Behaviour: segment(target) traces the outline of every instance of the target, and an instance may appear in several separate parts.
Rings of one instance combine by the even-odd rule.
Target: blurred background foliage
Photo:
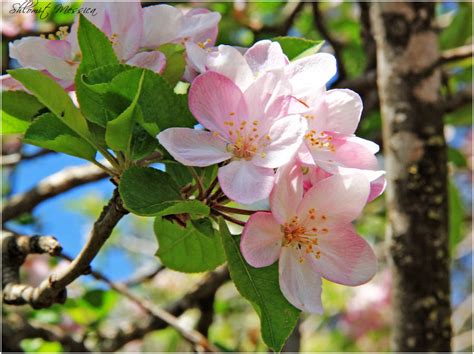
[[[326,282],[323,287],[324,316],[303,315],[296,338],[302,351],[389,351],[390,319],[391,310],[390,303],[390,275],[387,268],[384,246],[385,209],[383,196],[367,206],[357,225],[358,231],[374,245],[379,261],[378,275],[368,284],[353,289]],[[454,350],[472,351],[472,218],[472,105],[465,105],[445,116],[445,131],[449,146],[450,188],[450,235],[452,262],[452,294],[454,334]],[[125,281],[147,274],[154,275],[139,284],[131,285],[139,294],[159,305],[171,303],[191,289],[203,275],[188,275],[161,268],[154,254],[157,246],[149,219],[129,215],[118,227],[93,266],[115,281]],[[138,307],[88,275],[69,289],[69,298],[64,306],[56,305],[48,309],[34,311],[27,307],[15,308],[3,306],[2,312],[7,318],[20,315],[31,321],[58,328],[78,338],[89,338],[98,329],[105,330],[139,320],[145,315]],[[287,34],[312,39],[328,39],[316,28],[314,8],[308,3],[234,1],[222,3],[170,3],[177,6],[206,7],[222,14],[218,43],[247,47],[259,40]],[[56,235],[67,253],[73,255],[78,252],[91,225],[114,188],[108,181],[101,181],[75,190],[43,203],[33,212],[7,224],[13,229],[22,232]],[[218,289],[213,306],[214,320],[209,329],[208,338],[226,351],[266,351],[259,335],[259,321],[250,304],[239,295],[231,282]],[[334,1],[321,3],[319,7],[327,32],[339,43],[347,80],[359,78],[375,68],[364,42],[364,30],[360,3]],[[2,199],[31,188],[43,178],[70,165],[77,165],[80,160],[55,153],[46,153],[41,156],[2,168]],[[2,72],[18,64],[8,59],[8,42],[25,36],[53,32],[58,26],[72,24],[73,15],[58,14],[41,20],[32,15],[9,15],[13,1],[3,1],[2,6]],[[440,49],[445,50],[472,43],[472,4],[468,2],[439,2],[437,6],[437,22],[441,29],[439,39]],[[175,330],[168,328],[149,333],[142,339],[127,343],[123,351],[187,351],[192,349]],[[449,101],[459,90],[472,85],[472,57],[444,65],[442,95]],[[371,103],[369,95],[364,95],[365,109],[357,134],[382,145],[381,118],[377,100]],[[65,262],[42,256],[29,256],[23,271],[30,284],[37,284],[55,268],[64,266]],[[27,352],[63,352],[61,343],[38,338],[23,339],[21,346]],[[38,153],[36,148],[22,144],[19,136],[2,137],[3,156],[18,153],[25,155]],[[199,310],[193,308],[179,318],[184,326],[194,327],[199,318]],[[334,48],[327,42],[321,51],[334,52]],[[383,150],[378,157],[383,166]]]

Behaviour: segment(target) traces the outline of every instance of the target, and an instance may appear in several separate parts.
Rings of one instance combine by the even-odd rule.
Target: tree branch
[[[6,302],[17,305],[24,304],[29,304],[34,308],[43,308],[48,307],[55,303],[63,303],[66,299],[66,287],[81,275],[90,272],[90,264],[110,235],[113,229],[119,221],[127,212],[123,207],[122,202],[116,189],[109,203],[104,208],[98,219],[94,224],[87,242],[77,257],[64,269],[51,275],[46,279],[36,288],[25,286],[17,291],[13,292],[4,290],[4,302],[6,293],[7,295]]]
[[[447,99],[447,100],[444,104],[444,111],[445,113],[449,113],[454,111],[468,104],[472,104],[472,98],[473,100],[472,91],[472,87],[469,86],[459,91],[451,97]]]
[[[116,351],[129,342],[134,340],[143,338],[147,334],[153,331],[163,329],[167,327],[168,323],[158,318],[149,316],[151,317],[144,319],[137,323],[129,325],[125,327],[107,335],[99,334],[100,339],[99,344],[99,348],[96,348],[101,352],[109,352]],[[179,300],[165,308],[165,311],[176,317],[178,317],[189,309],[198,306],[201,301],[213,295],[219,288],[223,284],[229,279],[229,273],[227,268],[222,268],[210,273],[197,285],[195,289],[184,296]]]
[[[20,351],[21,349],[19,345],[22,340],[28,338],[41,338],[47,341],[55,341],[60,342],[66,352],[90,352],[81,340],[77,340],[57,326],[53,326],[41,323],[30,319],[26,320],[18,314],[10,314],[9,317],[5,316],[2,321],[2,327],[3,331],[2,335],[3,343],[2,348],[5,352]]]
[[[1,163],[0,163],[2,167],[8,167],[13,166],[17,164],[22,161],[25,161],[30,160],[50,154],[55,153],[54,151],[46,149],[42,149],[37,152],[31,154],[25,155],[23,153],[19,152],[6,155],[2,155],[1,159]]]
[[[34,292],[35,288],[21,283],[19,269],[24,262],[28,254],[40,254],[47,253],[52,256],[60,253],[62,248],[57,240],[51,236],[28,236],[20,235],[7,231],[2,231],[2,279],[3,301],[8,304],[20,305],[28,302],[30,296]]]
[[[164,310],[154,306],[151,302],[143,298],[137,296],[129,290],[125,284],[113,282],[105,275],[100,272],[94,270],[90,270],[90,274],[96,279],[104,282],[112,289],[121,294],[137,305],[143,311],[156,320],[165,322],[169,326],[173,327],[175,329],[181,334],[183,338],[198,348],[214,352],[219,350],[209,343],[206,337],[194,330],[183,327],[178,321],[177,317]],[[64,254],[60,256],[69,261],[75,262],[72,258]]]
[[[19,216],[24,213],[32,211],[39,203],[76,187],[102,179],[108,176],[104,171],[92,164],[88,165],[69,167],[44,179],[34,187],[28,191],[14,196],[4,204],[2,211],[2,223]]]
[[[459,60],[469,58],[473,56],[473,46],[471,45],[467,45],[460,47],[446,50],[442,53],[438,61],[438,65],[442,65],[450,62]]]
[[[339,75],[336,83],[345,79],[346,77],[346,71],[343,60],[342,53],[343,47],[342,43],[331,35],[327,29],[323,19],[324,17],[320,10],[319,6],[319,2],[316,1],[311,4],[312,5],[313,19],[315,26],[322,36],[332,47],[337,61],[338,67],[338,73]]]

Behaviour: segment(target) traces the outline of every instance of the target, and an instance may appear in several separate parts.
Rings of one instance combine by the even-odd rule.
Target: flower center
[[[268,135],[261,137],[258,130],[259,121],[255,120],[249,124],[247,120],[243,120],[239,123],[238,123],[231,119],[224,121],[224,125],[228,128],[227,132],[231,141],[228,145],[227,148],[229,152],[233,153],[236,158],[248,160],[252,160],[254,156],[261,150],[267,146],[272,138]],[[260,151],[260,157],[265,158],[267,153]],[[232,117],[236,114],[231,111],[230,116]]]
[[[68,36],[69,35],[68,31],[69,27],[67,26],[60,26],[58,30],[55,34],[51,33],[52,34],[48,34],[47,39],[52,40],[65,40]],[[40,38],[46,38],[46,37],[43,33],[42,35],[41,33]]]
[[[314,207],[308,211],[309,220],[303,224],[297,216],[292,217],[289,222],[281,225],[281,230],[284,236],[283,247],[293,247],[299,250],[303,250],[307,254],[312,254],[317,259],[319,259],[321,255],[321,251],[315,246],[318,246],[318,238],[322,235],[328,233],[329,229],[326,227],[318,227],[327,220],[327,216],[323,215],[317,218]],[[300,263],[305,262],[302,255],[299,259]]]
[[[332,142],[333,138],[329,135],[323,132],[322,132],[318,134],[315,130],[310,130],[304,137],[310,144],[313,147],[326,150],[329,151],[334,152],[337,150]]]

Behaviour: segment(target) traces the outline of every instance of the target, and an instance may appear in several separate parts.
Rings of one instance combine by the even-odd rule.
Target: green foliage
[[[164,54],[166,58],[166,66],[164,71],[161,76],[173,87],[176,85],[183,75],[185,70],[186,63],[185,58],[185,49],[183,45],[171,43],[167,43],[160,46],[158,50]]]
[[[449,200],[449,244],[450,252],[453,253],[457,244],[461,241],[463,233],[464,208],[461,196],[458,189],[454,183],[450,180],[448,192]]]
[[[290,304],[282,294],[279,286],[278,273],[278,264],[276,263],[268,267],[262,268],[254,268],[247,264],[240,252],[240,237],[232,236],[229,232],[226,223],[221,219],[219,225],[230,272],[231,277],[241,295],[251,302],[261,321],[261,326],[262,338],[269,348],[277,352],[281,350],[286,340],[293,330],[300,314],[300,311]]]
[[[453,163],[456,167],[461,168],[467,167],[467,161],[465,156],[457,149],[448,146],[448,161]]]
[[[126,158],[131,158],[131,143],[135,122],[139,120],[141,116],[141,109],[137,105],[141,92],[144,75],[144,72],[142,71],[137,91],[131,104],[115,119],[108,121],[106,131],[105,139],[107,144],[112,150],[124,152]]]
[[[83,16],[81,14],[79,22],[78,39],[82,54],[82,61],[76,73],[75,82],[76,93],[83,113],[88,120],[97,124],[105,127],[106,121],[104,108],[102,104],[102,97],[97,91],[105,85],[95,86],[95,90],[83,82],[83,75],[91,75],[94,83],[102,83],[110,81],[112,77],[124,68],[118,65],[119,63],[111,44],[106,36],[95,26]],[[107,66],[107,68],[101,69],[99,68]],[[101,70],[98,72],[93,70]]]
[[[116,306],[118,299],[118,295],[112,290],[93,289],[86,292],[83,296],[73,299],[69,298],[66,303],[65,307],[65,311],[76,323],[87,326],[95,326],[102,320],[107,317],[112,309]]]
[[[472,4],[468,2],[459,2],[458,4],[459,8],[451,22],[441,33],[439,38],[440,44],[441,49],[445,49],[458,47],[465,44],[470,37],[472,37]]]
[[[218,234],[213,228],[210,220],[207,218],[196,220],[188,221],[185,228],[161,217],[156,217],[154,225],[154,229],[159,244],[159,248],[156,254],[167,267],[178,271],[190,273],[208,271],[214,269],[225,261],[225,257],[220,238]]]
[[[176,94],[171,86],[158,74],[146,69],[139,70],[131,70],[118,75],[112,80],[109,92],[107,104],[110,106],[115,105],[121,100],[133,100],[141,75],[141,70],[145,71],[142,88],[142,92],[137,103],[141,106],[142,118],[139,122],[142,126],[151,136],[155,137],[162,130],[172,127],[193,127],[196,123],[188,108],[186,95],[180,95]]]
[[[34,96],[22,91],[2,91],[2,115],[1,134],[11,134],[24,133],[30,124],[34,117],[38,115],[41,110],[45,108]]]
[[[40,338],[29,338],[21,340],[21,348],[27,353],[60,353],[64,351],[60,342],[53,341],[53,342],[46,341]]]
[[[96,68],[107,65],[116,64],[120,64],[113,49],[112,45],[106,35],[93,24],[88,19],[80,14],[79,21],[78,40],[82,55],[82,58],[80,66],[78,70],[81,74],[86,73]]]
[[[79,135],[87,140],[90,138],[87,122],[63,88],[51,78],[41,72],[31,69],[17,69],[9,71],[12,77],[21,82],[34,96],[71,129]]]
[[[24,141],[28,143],[48,149],[78,157],[91,161],[95,160],[96,149],[83,139],[53,114],[51,113],[45,113],[38,118],[30,125],[25,134]]]
[[[179,188],[172,178],[169,174],[152,168],[132,167],[125,171],[121,178],[119,189],[121,195],[128,210],[138,215],[145,216],[162,216],[174,214],[192,214],[198,216],[208,216],[210,211],[208,206],[197,200],[183,200],[179,192]]]
[[[287,56],[289,60],[295,60],[317,53],[320,49],[324,43],[324,41],[319,41],[293,37],[276,37],[271,40],[278,42],[281,46],[284,52]]]

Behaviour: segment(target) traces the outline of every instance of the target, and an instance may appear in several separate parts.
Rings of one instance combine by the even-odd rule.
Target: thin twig
[[[230,216],[221,212],[217,210],[213,209],[212,212],[214,214],[219,215],[217,216],[222,216],[224,219],[233,223],[241,226],[244,227],[246,223]]]
[[[194,167],[190,166],[189,169],[192,175],[195,180],[198,187],[199,193],[198,199],[200,199],[201,200],[204,194],[204,189],[201,178],[200,177]]]
[[[471,44],[459,47],[446,50],[442,53],[438,61],[438,65],[441,65],[455,61],[473,57],[473,45]]]
[[[210,194],[211,194],[216,185],[217,185],[218,181],[218,177],[216,176],[207,189],[204,194],[203,199],[204,200],[208,199]]]
[[[472,87],[469,86],[459,91],[450,98],[444,103],[444,110],[447,114],[448,113],[452,112],[468,104],[472,104],[473,97],[472,94]]]
[[[153,331],[163,329],[167,327],[168,323],[154,317],[148,317],[136,323],[128,325],[123,328],[119,329],[114,333],[106,335],[99,333],[98,335],[100,339],[98,352],[115,352],[129,342],[142,338],[147,334]],[[222,284],[229,280],[229,273],[226,267],[221,268],[206,275],[204,278],[195,288],[180,299],[165,308],[165,311],[177,317],[189,309],[198,306],[200,302],[214,294]]]
[[[123,295],[138,306],[138,307],[149,315],[157,319],[165,322],[170,326],[176,329],[187,341],[196,346],[204,348],[204,350],[214,352],[218,351],[204,336],[195,330],[186,328],[179,323],[177,317],[162,309],[156,307],[149,301],[139,297],[130,291],[125,284],[111,281],[108,277],[100,272],[91,269],[90,274],[96,279],[104,282],[112,289]],[[62,253],[61,257],[73,263],[73,258]]]
[[[6,167],[18,164],[19,162],[24,161],[30,160],[50,154],[55,153],[54,151],[46,149],[42,149],[32,154],[27,154],[27,155],[19,152],[7,155],[2,155],[1,158],[1,166]]]
[[[48,278],[42,281],[36,288],[32,288],[9,294],[8,302],[17,305],[24,304],[29,304],[35,308],[43,308],[48,307],[55,303],[63,303],[66,299],[66,287],[80,276],[89,272],[90,268],[90,264],[106,241],[121,218],[128,212],[124,209],[117,190],[115,190],[113,196],[109,202],[104,208],[98,219],[94,224],[87,241],[77,257],[65,268],[60,270],[56,273],[51,274]]]
[[[235,214],[247,215],[251,215],[255,213],[255,212],[264,211],[262,210],[248,210],[237,208],[229,207],[221,205],[215,205],[211,208],[224,212],[227,212]]]
[[[91,164],[67,168],[59,172],[49,176],[41,181],[34,187],[28,191],[14,196],[4,203],[2,211],[2,222],[5,222],[32,210],[43,201],[76,187],[105,178],[108,175],[102,170]]]
[[[166,268],[163,266],[158,266],[156,269],[151,272],[147,274],[141,275],[137,275],[136,277],[126,280],[124,283],[126,286],[131,287],[142,284],[153,279]]]
[[[332,46],[338,65],[338,78],[335,83],[344,80],[346,77],[346,70],[344,65],[342,53],[343,47],[342,43],[331,35],[327,29],[324,21],[324,17],[320,10],[319,6],[319,2],[315,1],[312,4],[313,19],[315,26],[325,40]]]

